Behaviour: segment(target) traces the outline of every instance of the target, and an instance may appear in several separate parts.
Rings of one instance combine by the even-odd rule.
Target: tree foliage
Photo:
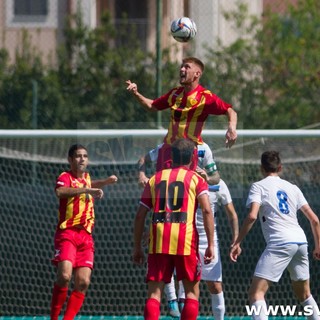
[[[122,24],[116,31],[108,15],[103,16],[100,26],[93,30],[83,24],[80,13],[68,18],[64,32],[65,43],[58,48],[56,64],[43,65],[40,53],[30,46],[27,32],[24,36],[22,50],[16,52],[15,64],[10,64],[6,50],[0,50],[0,124],[2,128],[34,128],[33,119],[37,116],[37,127],[46,129],[104,128],[126,128],[157,127],[157,114],[145,112],[125,89],[125,80],[130,79],[138,83],[140,91],[148,97],[155,97],[156,66],[154,54],[143,52],[136,32],[124,15]],[[247,8],[240,0],[236,11],[225,13],[226,19],[233,22],[233,26],[242,36],[228,46],[223,46],[220,41],[217,46],[206,50],[206,70],[202,80],[204,85],[235,106],[238,114],[240,128],[299,128],[320,121],[319,95],[320,69],[319,57],[320,47],[320,2],[316,0],[300,0],[296,6],[290,6],[285,14],[265,12],[263,18],[249,16]],[[179,67],[176,62],[171,62],[168,50],[164,50],[162,54],[163,59],[162,78],[164,92],[177,83]],[[169,115],[161,117],[166,121]]]
[[[208,60],[210,64],[210,78],[216,91],[225,99],[231,101],[239,112],[239,121],[241,126],[246,129],[253,128],[289,128],[294,129],[303,127],[320,121],[319,97],[320,67],[320,38],[320,2],[315,0],[301,0],[294,6],[289,6],[286,14],[274,13],[270,11],[265,12],[263,20],[249,16],[246,5],[239,2],[236,12],[226,13],[226,19],[234,23],[234,28],[241,34],[245,35],[226,47],[219,45],[216,50],[208,49]]]

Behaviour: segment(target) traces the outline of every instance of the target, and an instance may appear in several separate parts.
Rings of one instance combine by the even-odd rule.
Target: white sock
[[[306,300],[301,303],[301,304],[303,307],[307,306],[311,306],[312,308],[308,309],[310,308],[305,309],[305,313],[311,313],[311,309],[313,309],[312,314],[312,315],[305,316],[308,318],[306,319],[320,319],[319,313],[319,309],[317,304],[312,295],[310,295]]]
[[[218,294],[211,294],[211,302],[213,315],[215,320],[222,320],[224,319],[225,309],[225,303],[223,291]]]
[[[267,320],[268,318],[267,313],[266,315],[267,306],[265,300],[256,300],[252,305],[252,307],[255,307],[257,311],[260,311],[260,314],[255,314],[253,311],[252,318],[252,319],[257,320]]]
[[[183,283],[182,281],[179,281],[179,285],[178,296],[179,299],[185,299],[185,292],[184,288]]]
[[[176,300],[177,300],[175,285],[174,277],[172,275],[171,282],[167,284],[165,284],[164,290],[165,296],[166,294],[167,301]]]

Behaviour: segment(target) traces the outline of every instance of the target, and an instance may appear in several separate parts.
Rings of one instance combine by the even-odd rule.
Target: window
[[[67,1],[48,0],[0,0],[1,1],[5,1],[6,15],[6,26],[16,28],[41,28],[45,27],[52,28],[58,28],[58,22],[63,20],[64,15],[67,11]]]
[[[40,16],[47,15],[48,13],[48,5],[47,0],[15,0],[14,3],[14,15],[19,16],[23,15],[24,16],[32,15],[33,16]]]

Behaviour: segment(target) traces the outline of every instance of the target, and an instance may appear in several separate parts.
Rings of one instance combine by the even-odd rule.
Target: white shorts
[[[220,254],[218,241],[214,241],[214,250],[215,258],[208,264],[204,264],[204,257],[205,251],[207,247],[207,241],[201,242],[203,241],[199,242],[199,253],[201,261],[201,280],[210,281],[215,281],[222,282],[222,270]]]
[[[285,244],[280,246],[272,245],[268,245],[265,249],[260,258],[257,264],[255,269],[254,276],[260,277],[273,282],[278,282],[286,268],[289,272],[291,280],[296,281],[301,281],[308,280],[310,276],[309,273],[308,244]]]

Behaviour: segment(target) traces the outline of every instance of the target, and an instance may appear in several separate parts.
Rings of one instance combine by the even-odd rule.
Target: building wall
[[[48,15],[44,16],[14,16],[14,0],[2,0],[0,3],[0,47],[8,50],[11,62],[15,62],[15,52],[23,50],[23,37],[27,32],[31,47],[43,54],[44,62],[54,61],[55,55],[55,50],[59,42],[62,41],[62,27],[66,15],[69,11],[69,0],[48,0]]]
[[[79,7],[83,13],[84,23],[94,29],[99,24],[102,11],[108,10],[113,18],[115,24],[121,23],[122,12],[126,11],[130,23],[135,24],[139,31],[139,36],[144,50],[156,52],[157,20],[157,0],[129,0],[81,0],[47,0],[49,7],[48,16],[42,17],[26,17],[19,20],[13,14],[13,5],[15,0],[0,0],[0,47],[5,48],[9,51],[11,61],[14,61],[16,50],[22,50],[22,40],[24,29],[28,32],[31,44],[43,53],[44,61],[54,60],[56,47],[63,42],[63,28],[66,16],[70,13],[75,13]],[[179,1],[167,0],[161,0],[163,15],[161,27],[161,48],[170,48],[171,58],[180,60],[185,53],[191,51],[201,59],[205,52],[203,46],[207,45],[211,47],[215,47],[218,37],[225,46],[234,41],[240,34],[238,30],[233,29],[229,22],[224,18],[224,11],[233,11],[236,7],[237,0],[214,0],[210,1],[188,0]],[[182,16],[189,16],[196,22],[198,31],[195,41],[187,44],[178,43],[170,36],[170,29],[171,21]],[[283,12],[287,9],[282,0],[243,0],[248,6],[250,14],[261,16],[263,11],[269,8],[274,11]],[[296,4],[297,0],[291,0],[291,4]]]

